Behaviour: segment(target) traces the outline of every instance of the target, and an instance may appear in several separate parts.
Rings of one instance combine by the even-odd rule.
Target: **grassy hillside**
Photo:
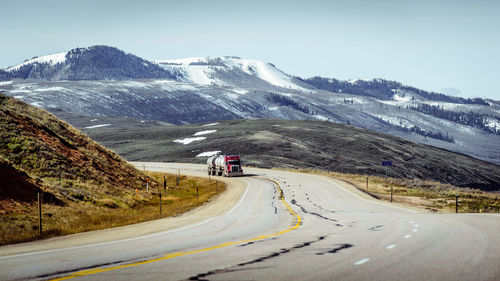
[[[0,244],[24,241],[38,238],[37,202],[37,193],[42,194],[43,208],[44,232],[42,237],[47,237],[121,225],[157,218],[158,193],[162,189],[156,177],[142,173],[126,162],[115,153],[103,147],[70,125],[57,119],[53,114],[0,94]],[[174,195],[179,198],[173,205],[165,206],[164,216],[177,214],[188,209],[196,207],[225,189],[221,183],[219,190],[207,189],[206,194],[200,195],[200,200],[193,199],[192,190],[196,186],[202,187],[210,185],[202,180],[185,178],[186,182],[171,191],[162,191],[166,198]],[[145,192],[146,180],[150,176],[150,192]],[[173,202],[166,200],[165,204]]]
[[[468,187],[491,191],[500,191],[500,167],[474,158],[429,146],[415,143],[399,138],[332,122],[287,120],[261,120],[240,120],[224,121],[212,126],[195,125],[175,126],[133,127],[116,129],[111,126],[85,130],[92,138],[112,149],[128,160],[196,162],[203,163],[207,158],[194,158],[200,152],[220,150],[224,153],[240,153],[245,164],[260,167],[312,168],[346,173],[385,176],[385,168],[380,164],[384,160],[392,160],[393,166],[387,169],[388,177],[430,180],[462,187]],[[206,139],[186,144],[177,143],[173,140],[193,137],[206,137]],[[210,134],[194,136],[195,132],[217,130]]]
[[[78,200],[101,201],[93,204],[100,204],[130,205],[134,202],[124,194],[137,187],[141,186],[145,180],[145,176],[123,160],[116,154],[104,148],[68,124],[57,119],[53,115],[14,99],[0,96],[0,157],[9,163],[14,169],[22,172],[37,182],[45,192],[57,198],[72,201]]]

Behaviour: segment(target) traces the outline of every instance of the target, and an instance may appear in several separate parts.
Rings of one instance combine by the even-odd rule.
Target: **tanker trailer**
[[[240,157],[239,155],[217,155],[212,157],[210,157],[207,161],[209,174],[210,173],[213,175],[224,176],[228,177],[242,175],[243,171],[241,164]]]
[[[220,155],[221,154],[217,154],[212,156],[207,159],[208,173],[210,175],[216,175],[216,170],[217,172],[215,161]]]

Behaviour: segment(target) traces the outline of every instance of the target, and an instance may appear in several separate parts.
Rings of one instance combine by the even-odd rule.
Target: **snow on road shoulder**
[[[195,141],[200,141],[206,139],[206,137],[196,137],[192,138],[187,138],[181,139],[177,139],[172,142],[175,142],[180,143],[184,145],[187,144],[189,144]]]
[[[207,151],[209,152],[204,152],[197,155],[194,157],[210,157],[217,154],[221,153],[221,151]]]
[[[205,131],[200,131],[195,133],[194,136],[204,135],[213,133],[217,131],[218,130],[203,130]]]

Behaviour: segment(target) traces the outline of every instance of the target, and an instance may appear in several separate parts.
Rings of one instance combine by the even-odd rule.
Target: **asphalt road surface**
[[[124,227],[4,247],[0,247],[0,279],[148,280],[455,280],[500,280],[500,216],[493,214],[431,214],[395,206],[370,199],[342,182],[319,176],[260,169],[245,169],[248,176],[228,179],[228,191],[218,199],[194,211],[178,217]],[[178,167],[183,174],[206,176],[205,165],[183,164],[135,163],[138,167],[156,171],[175,172]]]

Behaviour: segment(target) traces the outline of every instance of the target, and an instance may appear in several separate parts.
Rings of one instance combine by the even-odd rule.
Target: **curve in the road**
[[[287,204],[283,195],[283,191],[278,182],[272,179],[264,178],[274,183],[278,187],[280,200],[288,210],[293,217],[294,215],[296,219],[295,224],[290,227],[289,228],[276,233],[266,235],[262,235],[255,238],[239,241],[228,242],[220,244],[216,246],[206,248],[192,251],[188,252],[177,252],[168,254],[160,258],[151,259],[133,263],[107,268],[96,268],[75,272],[69,275],[57,278],[51,280],[54,281],[65,280],[109,271],[143,265],[159,261],[170,259],[177,257],[204,252],[229,246],[237,244],[241,244],[260,240],[269,238],[275,236],[281,235],[296,229],[301,225],[301,217],[297,213],[293,211],[291,207]],[[246,193],[242,196],[242,200]],[[235,209],[233,208],[230,212]]]

